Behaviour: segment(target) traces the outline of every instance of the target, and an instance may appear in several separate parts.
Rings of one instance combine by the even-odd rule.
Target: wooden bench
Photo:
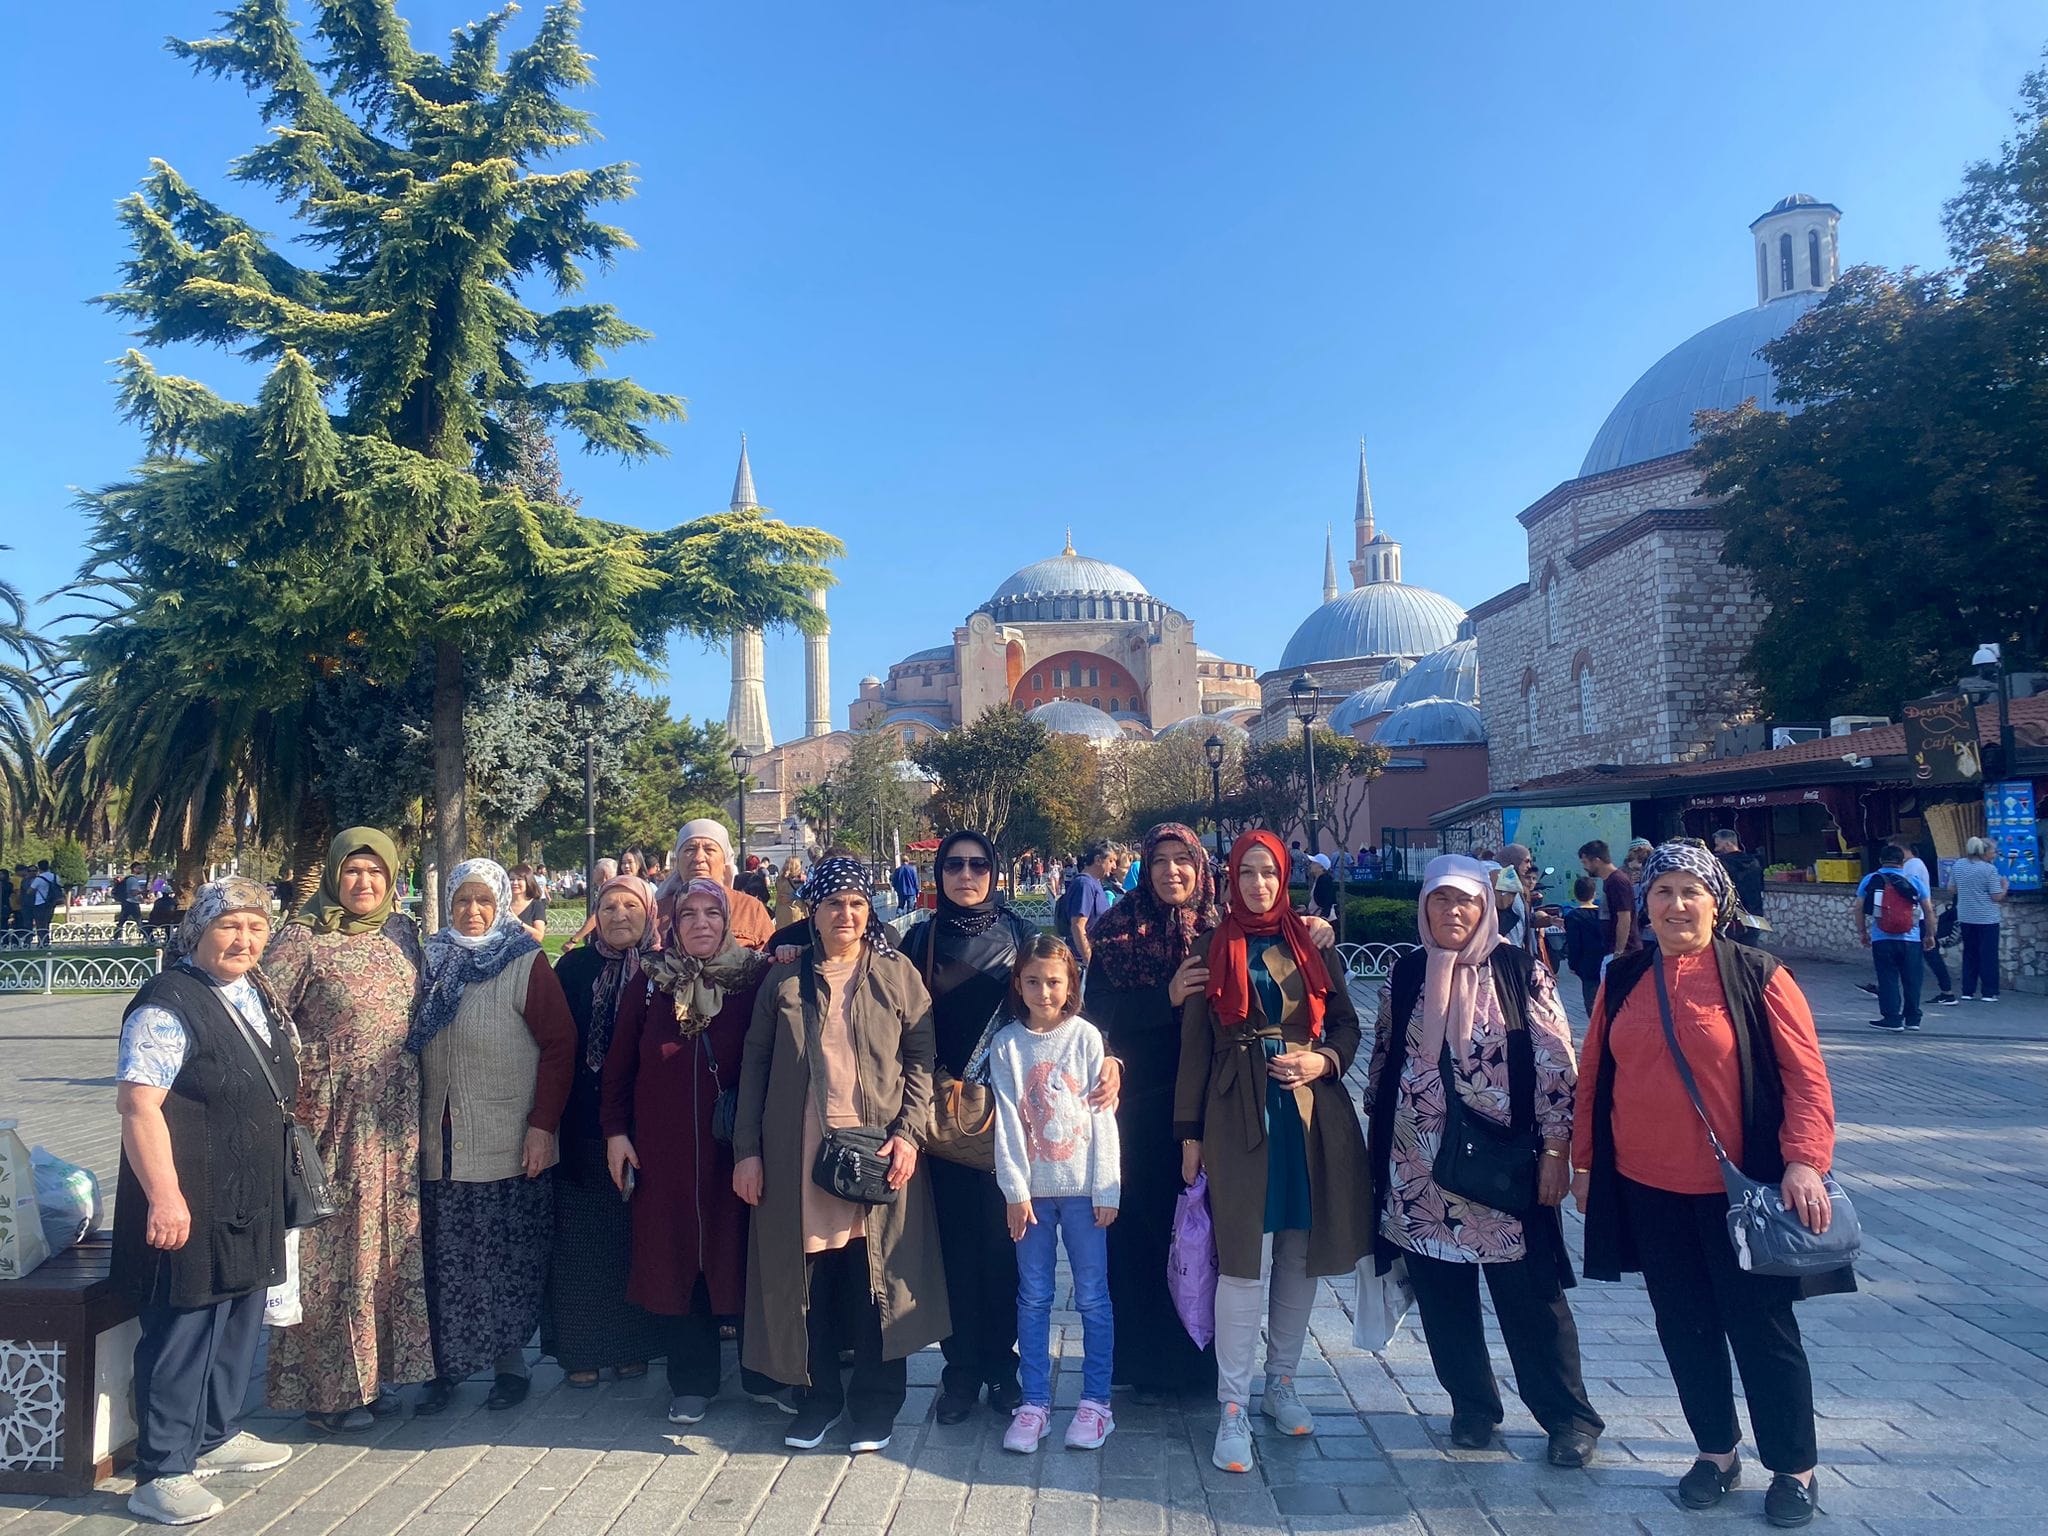
[[[74,1247],[52,1257],[21,1280],[0,1282],[0,1492],[79,1496],[132,1459],[136,1428],[133,1405],[133,1352],[140,1333],[134,1308],[109,1280],[111,1244],[106,1233],[96,1232]]]

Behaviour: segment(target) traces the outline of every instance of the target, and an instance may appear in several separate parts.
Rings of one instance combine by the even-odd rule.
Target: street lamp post
[[[2011,777],[2013,771],[2014,739],[2010,716],[2010,679],[2003,661],[2001,644],[1994,642],[1979,645],[1973,656],[1972,663],[1986,682],[1995,685],[1998,694],[2000,759],[1999,774],[2001,778]]]
[[[744,867],[748,840],[747,784],[752,754],[742,745],[736,745],[729,754],[729,760],[737,778],[737,808],[739,831],[739,848],[737,860]]]
[[[596,729],[602,702],[596,684],[585,686],[578,698],[578,707],[584,731],[584,809],[586,913],[594,912],[596,900],[595,866],[597,858],[596,797]]]
[[[1212,819],[1214,826],[1215,854],[1216,861],[1220,865],[1223,859],[1221,791],[1221,774],[1225,751],[1225,746],[1220,737],[1212,735],[1203,744],[1212,779]]]
[[[1305,672],[1298,675],[1288,690],[1295,714],[1302,724],[1305,759],[1306,787],[1306,851],[1312,857],[1318,850],[1317,778],[1313,744],[1313,724],[1319,711],[1320,688],[1313,676]]]
[[[881,800],[877,798],[874,803],[873,812],[874,850],[871,861],[879,876],[883,867],[884,859],[883,837],[884,833],[884,813]]]
[[[823,821],[822,848],[830,848],[832,839],[832,807],[833,795],[831,782],[828,777],[821,785],[820,790],[823,806]]]

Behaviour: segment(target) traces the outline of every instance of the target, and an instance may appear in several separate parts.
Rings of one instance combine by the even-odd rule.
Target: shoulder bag
[[[989,1082],[987,1058],[995,1034],[1005,1020],[1000,1005],[986,1024],[961,1076],[957,1077],[942,1064],[934,1064],[932,1125],[923,1149],[938,1158],[984,1172],[995,1171],[994,1139],[995,1101]],[[927,933],[923,968],[928,994],[931,985],[937,936],[935,923]]]
[[[1668,1050],[1701,1121],[1719,1166],[1729,1201],[1727,1227],[1740,1269],[1754,1274],[1795,1278],[1839,1269],[1852,1263],[1860,1250],[1860,1225],[1850,1198],[1829,1172],[1821,1176],[1832,1209],[1827,1231],[1816,1234],[1782,1203],[1780,1187],[1750,1179],[1731,1161],[1705,1113],[1693,1073],[1677,1042],[1661,954],[1653,966],[1661,1023]]]
[[[317,1225],[339,1213],[340,1207],[311,1130],[296,1119],[294,1106],[287,1102],[266,1050],[243,1015],[224,998],[219,1003],[227,1011],[256,1058],[281,1115],[285,1144],[285,1213],[287,1229],[301,1229]],[[272,1019],[272,1029],[283,1029],[283,1019]]]
[[[1438,1063],[1446,1100],[1445,1126],[1430,1176],[1446,1192],[1518,1217],[1536,1205],[1541,1144],[1533,1123],[1533,1059],[1529,1065],[1530,1082],[1522,1082],[1521,1059],[1527,1046],[1525,1026],[1511,1025],[1508,1040],[1510,1123],[1506,1127],[1468,1107],[1460,1093],[1448,1042]]]
[[[867,1126],[833,1127],[826,1125],[823,1088],[816,1070],[810,1072],[810,1082],[822,1134],[811,1172],[813,1183],[828,1193],[851,1203],[873,1206],[896,1203],[900,1192],[888,1185],[889,1159],[881,1155],[881,1149],[892,1137],[887,1129]],[[805,963],[800,984],[809,1043],[815,1049],[818,1036],[811,1023],[820,1017],[812,965]],[[867,969],[862,965],[848,981],[849,995],[864,983]],[[856,1098],[865,1098],[861,1093],[856,1065]]]

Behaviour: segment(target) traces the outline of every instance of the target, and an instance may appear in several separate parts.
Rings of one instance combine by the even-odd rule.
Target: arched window
[[[1102,709],[1102,701],[1099,696],[1090,699],[1090,706],[1098,710]]]
[[[1112,696],[1109,702],[1109,712],[1112,714],[1119,712],[1121,708],[1120,700],[1116,697]]]
[[[1590,660],[1581,660],[1576,677],[1576,690],[1581,732],[1589,735],[1595,727],[1595,707],[1593,670]]]
[[[1546,573],[1543,594],[1546,641],[1551,644],[1559,643],[1562,625],[1561,587],[1554,570]]]
[[[1760,241],[1757,248],[1759,293],[1759,303],[1769,298],[1769,278],[1767,245]]]
[[[1782,233],[1779,242],[1780,276],[1781,292],[1790,292],[1794,281],[1793,252],[1791,236],[1787,233]]]
[[[1042,691],[1043,686],[1041,673],[1034,673],[1032,676],[1032,681],[1031,685],[1034,691]]]
[[[1818,288],[1822,285],[1821,249],[1818,230],[1809,230],[1808,235],[1808,254],[1810,281],[1812,287]]]

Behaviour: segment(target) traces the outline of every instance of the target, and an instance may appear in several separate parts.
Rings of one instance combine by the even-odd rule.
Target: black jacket
[[[1038,935],[1037,925],[1005,905],[982,933],[968,936],[946,927],[936,915],[922,917],[909,928],[899,947],[924,978],[933,1000],[937,1063],[956,1076],[962,1074],[983,1031],[995,1011],[1002,1006],[1008,990],[1011,964],[1018,950]]]

